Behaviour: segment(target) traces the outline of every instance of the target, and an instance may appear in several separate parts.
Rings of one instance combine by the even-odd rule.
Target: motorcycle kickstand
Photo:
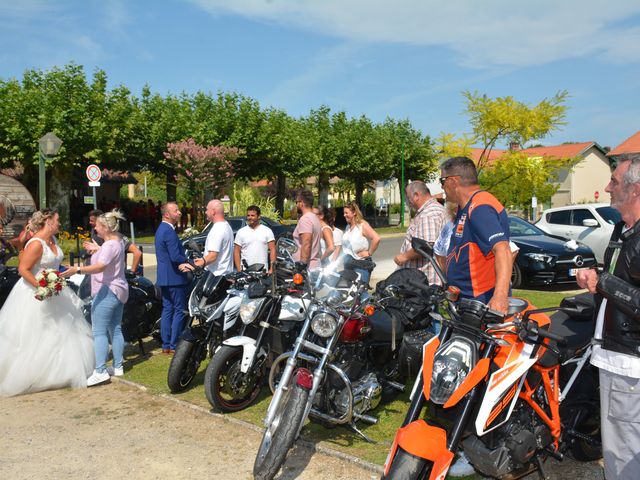
[[[547,476],[544,469],[542,461],[540,455],[536,455],[535,457],[535,461],[539,477],[540,480],[550,480],[550,477]]]
[[[356,433],[362,437],[366,442],[370,443],[375,444],[376,442],[370,438],[355,425],[355,422],[353,422],[349,424],[349,428]]]

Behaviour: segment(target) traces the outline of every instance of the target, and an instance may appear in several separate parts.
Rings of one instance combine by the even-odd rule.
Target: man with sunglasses
[[[506,210],[494,196],[479,187],[476,167],[472,160],[466,157],[456,157],[446,160],[441,166],[441,183],[448,200],[460,205],[456,216],[445,263],[446,276],[449,284],[460,288],[462,297],[475,299],[487,304],[494,310],[506,313],[508,308],[509,285],[512,267],[512,256],[509,246],[509,226]]]

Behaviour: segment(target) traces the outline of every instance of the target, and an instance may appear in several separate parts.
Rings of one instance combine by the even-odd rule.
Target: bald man
[[[208,220],[213,223],[205,241],[204,256],[202,259],[197,259],[194,263],[198,266],[204,266],[216,276],[220,276],[226,273],[233,271],[233,248],[234,243],[233,232],[224,215],[224,206],[220,200],[214,199],[207,204],[206,215]]]

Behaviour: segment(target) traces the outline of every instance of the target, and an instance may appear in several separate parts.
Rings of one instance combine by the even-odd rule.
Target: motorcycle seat
[[[387,311],[381,310],[376,310],[372,316],[368,317],[372,331],[371,334],[372,339],[376,341],[391,342],[392,338],[392,331],[393,317]],[[395,321],[396,333],[395,331],[396,344],[400,344],[402,340],[404,332],[404,326],[400,318],[396,318]]]
[[[593,322],[586,322],[580,318],[574,318],[561,311],[556,311],[551,317],[551,324],[550,331],[555,334],[563,337],[567,341],[566,345],[560,346],[554,341],[550,340],[550,344],[559,351],[562,358],[565,359],[572,357],[577,351],[590,343],[594,333],[594,326]],[[539,362],[541,366],[548,368],[557,364],[560,360],[556,354],[548,348]]]

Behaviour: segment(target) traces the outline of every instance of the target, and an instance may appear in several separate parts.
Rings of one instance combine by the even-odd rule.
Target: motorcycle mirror
[[[411,245],[413,249],[419,253],[424,256],[434,256],[433,247],[433,243],[429,242],[417,237],[412,237],[411,241]]]
[[[196,253],[202,253],[202,249],[194,239],[189,239],[188,243],[187,244],[190,250],[194,251]]]
[[[400,288],[394,285],[388,285],[384,290],[385,294],[389,296],[395,297],[397,294]]]
[[[288,238],[284,237],[280,237],[276,244],[276,248],[279,256],[285,258],[289,258],[293,256],[297,252],[298,248],[296,244],[293,239]]]

